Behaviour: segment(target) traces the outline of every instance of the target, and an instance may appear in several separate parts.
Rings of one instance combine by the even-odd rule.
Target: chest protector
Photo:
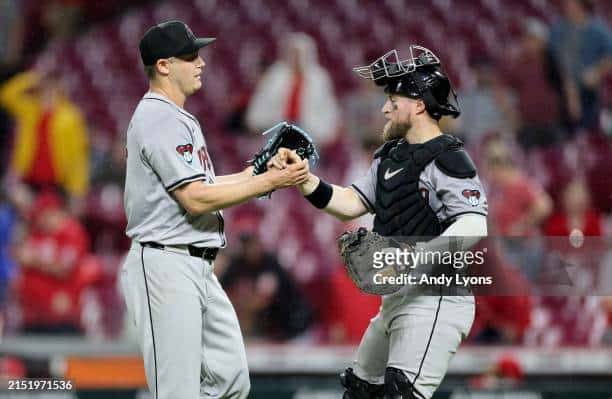
[[[463,145],[460,140],[452,136],[444,134],[422,144],[409,144],[406,140],[402,139],[386,142],[373,156],[381,159],[377,172],[374,231],[383,236],[437,236],[442,233],[443,227],[422,193],[419,189],[419,179],[420,175],[427,165],[445,153],[459,151]]]

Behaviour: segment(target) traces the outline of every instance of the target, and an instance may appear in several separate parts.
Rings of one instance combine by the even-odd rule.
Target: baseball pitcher
[[[151,27],[140,41],[140,53],[149,81],[149,90],[137,105],[127,131],[127,166],[124,203],[128,222],[126,232],[133,242],[121,271],[120,280],[129,316],[135,325],[144,362],[148,386],[153,399],[246,398],[249,392],[250,384],[243,341],[235,312],[213,272],[214,262],[218,249],[226,245],[222,209],[275,190],[305,182],[308,177],[308,162],[301,160],[282,170],[274,169],[255,175],[252,166],[239,173],[216,177],[200,124],[196,118],[184,109],[186,98],[202,88],[202,75],[206,64],[199,54],[201,48],[213,42],[215,38],[196,38],[187,25],[178,21],[168,21]]]

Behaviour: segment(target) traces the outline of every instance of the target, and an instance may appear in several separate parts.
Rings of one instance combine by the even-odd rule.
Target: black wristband
[[[317,208],[322,209],[328,205],[331,200],[333,193],[333,187],[321,179],[315,190],[311,194],[304,196],[308,201]]]

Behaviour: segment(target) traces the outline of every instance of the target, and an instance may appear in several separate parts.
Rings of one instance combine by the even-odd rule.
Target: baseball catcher
[[[406,57],[401,59],[397,50],[391,50],[367,66],[353,68],[357,74],[383,88],[387,98],[382,110],[387,122],[383,129],[384,144],[375,152],[371,167],[365,175],[348,187],[333,185],[310,173],[307,181],[298,186],[305,197],[312,205],[342,220],[350,220],[369,212],[375,215],[372,229],[348,233],[340,237],[338,244],[349,273],[361,290],[383,296],[380,312],[371,322],[362,339],[353,365],[341,374],[341,382],[345,389],[344,399],[392,398],[429,399],[443,380],[450,360],[471,327],[475,310],[474,299],[469,291],[453,294],[431,285],[425,287],[404,283],[391,287],[388,282],[380,283],[380,276],[396,277],[406,273],[419,272],[429,264],[421,260],[407,264],[398,262],[397,253],[422,254],[437,251],[466,251],[486,234],[487,199],[475,167],[460,140],[439,130],[439,120],[444,116],[457,117],[460,113],[457,97],[439,59],[431,50],[411,44]],[[282,148],[271,162],[278,169],[299,161],[300,157]],[[457,265],[451,264],[444,270],[448,271]]]

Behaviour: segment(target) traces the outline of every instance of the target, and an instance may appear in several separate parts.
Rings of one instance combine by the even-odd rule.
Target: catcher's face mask
[[[440,61],[436,55],[428,49],[417,45],[411,45],[409,48],[410,57],[405,60],[400,60],[397,50],[391,50],[367,66],[356,67],[352,70],[357,73],[360,77],[378,82],[386,78],[396,78],[414,72],[419,67],[427,65],[440,65]]]
[[[442,72],[439,58],[429,49],[412,44],[409,48],[409,58],[402,60],[399,56],[397,50],[391,50],[367,66],[352,68],[359,76],[365,79],[372,80],[379,86],[384,86],[386,94],[397,94],[416,99],[423,99],[429,113],[433,118],[438,119],[445,114],[456,118],[460,114],[457,97],[447,76]],[[447,98],[452,92],[455,105],[451,104]]]

